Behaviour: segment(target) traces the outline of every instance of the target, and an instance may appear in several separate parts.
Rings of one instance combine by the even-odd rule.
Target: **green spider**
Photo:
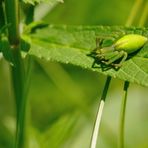
[[[141,35],[135,34],[130,34],[126,35],[117,40],[114,44],[108,47],[101,47],[102,43],[103,43],[103,39],[96,39],[96,48],[88,55],[95,59],[93,64],[92,67],[94,67],[96,63],[100,63],[105,65],[108,66],[112,67],[116,69],[119,69],[122,65],[125,60],[127,60],[129,54],[135,53],[136,52],[141,49],[148,40],[147,38]]]

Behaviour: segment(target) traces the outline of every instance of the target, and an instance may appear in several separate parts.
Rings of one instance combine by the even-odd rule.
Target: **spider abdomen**
[[[136,34],[130,34],[123,36],[123,37],[116,41],[114,45],[115,49],[115,50],[120,51],[122,50],[128,53],[129,54],[134,52],[138,50],[143,47],[145,43],[146,43],[148,39],[144,36]]]

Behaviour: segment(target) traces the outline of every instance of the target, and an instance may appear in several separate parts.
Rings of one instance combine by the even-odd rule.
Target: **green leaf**
[[[63,2],[63,0],[22,0],[26,3],[29,3],[33,5],[36,3],[47,2],[51,5],[53,5],[58,2],[64,3]]]
[[[23,32],[24,34],[35,33],[36,30],[39,29],[43,28],[48,26],[48,24],[42,21],[36,21],[32,22],[30,24],[26,25],[24,25]]]
[[[124,62],[123,66],[117,71],[113,69],[111,69],[104,71],[100,68],[92,68],[92,64],[94,59],[86,55],[92,50],[96,47],[96,37],[105,38],[112,38],[116,39],[126,34],[132,33],[144,35],[144,36],[148,37],[148,29],[144,28],[136,28],[134,27],[130,28],[120,27],[114,27],[92,26],[56,26],[50,25],[49,27],[39,30],[35,34],[31,35],[32,42],[31,45],[31,49],[29,52],[30,55],[33,55],[39,58],[44,58],[44,60],[61,62],[67,64],[72,64],[87,69],[98,72],[105,75],[109,75],[115,78],[117,78],[131,82],[133,82],[144,86],[148,86],[148,43],[134,56],[128,60]]]
[[[2,52],[5,59],[12,64],[14,59],[13,59],[10,45],[9,44],[8,39],[6,37],[2,37],[1,41],[0,42],[0,52]]]

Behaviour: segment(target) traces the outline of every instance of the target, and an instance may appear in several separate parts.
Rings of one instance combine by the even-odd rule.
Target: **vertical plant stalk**
[[[137,13],[138,15],[138,10],[139,10],[141,5],[142,5],[143,0],[135,0],[135,2],[133,6],[130,14],[127,20],[126,25],[126,26],[130,26],[133,22],[136,16]]]
[[[120,122],[119,126],[120,124],[119,129],[119,148],[124,148],[124,133],[125,119],[126,104],[127,99],[127,95],[128,91],[129,83],[128,81],[125,81],[124,85],[124,89],[122,101],[121,107],[120,118]]]
[[[140,19],[139,23],[139,27],[143,27],[145,23],[148,16],[148,1],[146,1],[143,9],[143,12]]]
[[[110,84],[111,78],[109,75],[106,80],[106,81],[103,92],[101,98],[98,110],[96,117],[96,119],[93,132],[92,135],[91,141],[90,148],[96,148],[98,134],[99,132],[101,120],[104,106],[106,98],[106,97],[108,90]]]
[[[17,0],[5,0],[5,4],[6,16],[7,24],[11,24],[10,25],[8,28],[8,36],[10,44],[15,46],[15,47],[19,45],[20,38],[19,31],[19,1]],[[18,50],[18,48],[15,49]]]
[[[25,114],[25,99],[26,99],[24,95],[24,74],[23,63],[21,57],[20,52],[16,52],[18,51],[16,50],[13,51],[14,64],[15,65],[11,66],[12,84],[13,82],[14,95],[16,102],[17,121],[16,126],[16,136],[15,147],[17,148],[21,148],[19,147],[23,148],[24,136],[24,130]]]
[[[0,0],[0,28],[2,28],[5,24],[4,13],[3,4],[2,0]]]
[[[13,65],[10,66],[11,69],[12,83],[14,93],[14,97],[16,102],[16,116],[17,120],[16,125],[16,133],[15,148],[23,148],[24,136],[24,127],[25,111],[25,107],[24,88],[24,68],[20,50],[20,42],[19,23],[19,0],[5,0],[5,4],[6,18],[7,24],[11,24],[8,27],[8,37],[11,49],[13,60]]]
[[[124,86],[124,90],[121,106],[120,118],[119,131],[119,148],[124,148],[124,137],[125,117],[126,103],[128,90],[129,84],[129,82],[125,81]],[[143,1],[144,0],[136,0],[135,3],[136,4],[134,4],[129,17],[126,23],[126,25],[127,27],[132,25],[133,22],[136,16],[136,15],[138,12]],[[146,20],[146,18],[148,14],[148,9],[147,11],[148,6],[148,2],[146,0],[146,2],[143,13],[142,12],[142,16],[139,22],[139,25],[142,27]]]

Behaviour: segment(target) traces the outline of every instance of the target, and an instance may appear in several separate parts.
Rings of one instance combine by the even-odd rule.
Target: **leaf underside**
[[[111,27],[105,26],[107,27],[99,26],[61,26],[51,25],[41,30],[37,30],[36,34],[31,35],[31,41],[32,39],[31,48],[29,54],[39,58],[42,58],[48,61],[55,61],[67,64],[72,64],[87,69],[101,73],[105,75],[109,75],[115,78],[121,79],[125,81],[133,82],[144,86],[148,86],[148,43],[146,43],[144,47],[135,55],[131,58],[123,63],[122,67],[118,70],[111,68],[107,70],[103,70],[102,68],[99,68],[99,63],[97,68],[92,68],[93,61],[95,60],[87,55],[96,47],[96,38],[102,38],[106,39],[111,38],[117,39],[126,34],[131,34],[131,33],[144,35],[144,36],[148,37],[148,28],[137,28],[133,27],[128,28],[122,27]]]

